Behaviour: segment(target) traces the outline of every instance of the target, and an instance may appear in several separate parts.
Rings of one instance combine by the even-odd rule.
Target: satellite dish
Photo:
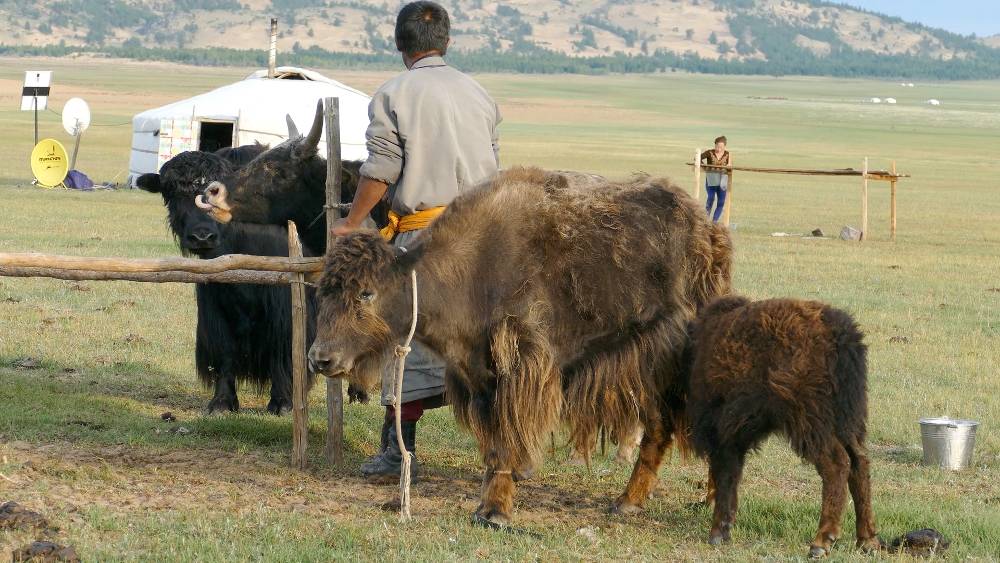
[[[91,119],[91,113],[88,105],[82,98],[72,98],[64,105],[62,113],[62,123],[64,128],[68,134],[75,136],[84,131],[89,127]]]
[[[39,184],[45,187],[54,187],[60,185],[67,176],[69,169],[69,163],[66,150],[59,142],[53,139],[44,139],[37,144],[32,151],[30,159],[31,169]]]

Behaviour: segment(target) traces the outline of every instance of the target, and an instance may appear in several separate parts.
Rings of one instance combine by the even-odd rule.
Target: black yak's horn
[[[324,110],[322,100],[319,100],[317,104],[317,110],[313,125],[308,135],[303,141],[304,148],[314,149],[318,144],[322,132],[324,119]]]
[[[289,114],[286,114],[286,123],[288,131],[288,139],[293,139],[301,136],[293,120]]]

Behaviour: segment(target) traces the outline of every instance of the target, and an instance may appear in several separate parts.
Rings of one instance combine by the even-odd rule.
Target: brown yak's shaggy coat
[[[708,222],[703,209],[682,190],[666,180],[640,178],[625,183],[579,182],[576,176],[515,167],[456,200],[406,253],[397,253],[374,233],[362,232],[342,238],[330,250],[320,288],[319,335],[309,355],[314,368],[333,376],[349,372],[356,380],[404,336],[410,321],[410,270],[417,271],[420,309],[417,337],[442,355],[448,363],[447,391],[457,419],[477,436],[486,468],[481,505],[475,516],[482,523],[505,524],[510,520],[514,489],[512,473],[529,468],[538,460],[549,432],[561,419],[568,424],[577,451],[588,451],[601,429],[620,439],[640,425],[646,430],[629,486],[614,505],[619,512],[639,509],[655,483],[657,469],[672,438],[678,406],[667,402],[669,388],[676,384],[689,319],[712,298],[729,292],[731,248],[727,231]]]
[[[848,313],[818,302],[781,299],[751,302],[741,297],[722,297],[706,307],[690,327],[690,345],[685,357],[687,408],[695,451],[709,459],[711,481],[715,487],[715,510],[709,541],[714,544],[728,541],[737,506],[737,492],[746,454],[772,433],[783,433],[799,456],[815,465],[823,481],[820,527],[811,545],[810,556],[817,557],[827,554],[838,536],[848,486],[855,504],[858,546],[880,548],[871,507],[869,465],[865,447],[867,410],[866,383],[866,349],[860,331]]]

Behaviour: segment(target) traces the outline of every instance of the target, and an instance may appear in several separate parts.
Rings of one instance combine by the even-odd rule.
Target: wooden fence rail
[[[141,259],[127,259],[107,257],[90,257],[51,255],[36,253],[0,253],[0,265],[11,267],[23,267],[48,268],[66,270],[84,270],[98,272],[169,272],[174,271],[209,274],[238,270],[256,270],[268,272],[305,273],[322,271],[323,257],[297,258],[244,255],[240,254],[226,255],[211,259],[171,258]]]
[[[903,178],[910,178],[910,174],[901,174],[896,171],[896,161],[892,161],[890,170],[869,170],[869,159],[865,157],[861,171],[852,168],[836,169],[808,169],[732,166],[732,154],[730,158],[730,165],[716,165],[701,163],[701,149],[696,149],[694,162],[685,163],[694,168],[694,187],[692,194],[695,199],[700,199],[702,184],[702,169],[708,170],[721,171],[728,175],[728,190],[733,191],[733,176],[735,171],[773,174],[812,176],[856,177],[862,178],[861,207],[861,240],[868,238],[868,182],[872,180],[889,182],[890,186],[890,240],[895,242],[897,227],[897,182]],[[732,193],[730,193],[724,211],[723,223],[729,227],[731,210],[733,205]]]
[[[289,274],[280,272],[264,272],[253,270],[233,270],[208,274],[179,271],[145,272],[124,272],[36,267],[8,266],[0,258],[0,277],[38,277],[77,281],[126,281],[156,283],[223,283],[238,284],[245,283],[269,285],[288,285],[290,281]]]

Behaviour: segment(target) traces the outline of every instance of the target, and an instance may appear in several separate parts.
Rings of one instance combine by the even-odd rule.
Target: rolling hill
[[[976,39],[833,3],[803,0],[502,0],[454,0],[446,3],[453,20],[453,51],[468,56],[474,66],[489,65],[492,58],[500,70],[531,70],[532,63],[541,71],[600,69],[602,60],[661,61],[656,69],[642,64],[604,70],[662,70],[679,67],[692,70],[778,74],[872,74],[882,64],[893,75],[939,75],[943,78],[1000,77],[1000,38]],[[261,50],[267,46],[267,20],[274,15],[280,19],[279,48],[286,53],[336,56],[340,61],[354,59],[374,64],[394,54],[392,38],[393,20],[400,3],[323,0],[105,0],[58,0],[30,5],[10,0],[0,0],[0,42],[8,52],[37,52],[40,48],[105,52],[118,54],[184,51],[200,53]],[[514,69],[503,61],[520,59]]]

